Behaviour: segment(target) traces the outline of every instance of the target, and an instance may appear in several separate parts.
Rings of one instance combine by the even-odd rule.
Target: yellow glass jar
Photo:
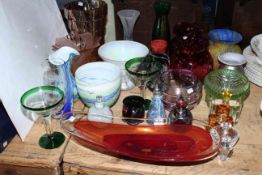
[[[213,59],[213,68],[214,70],[219,68],[220,65],[218,60],[218,56],[223,53],[228,52],[232,52],[241,53],[242,51],[239,45],[237,44],[240,43],[242,41],[242,37],[240,33],[227,29],[214,29],[216,30],[212,30],[208,33],[209,43],[209,51]]]

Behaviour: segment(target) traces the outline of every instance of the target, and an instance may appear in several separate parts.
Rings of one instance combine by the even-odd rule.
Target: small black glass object
[[[130,118],[144,118],[145,112],[144,106],[143,106],[145,101],[144,100],[142,97],[138,96],[127,96],[123,101],[123,106],[122,113],[123,117]],[[130,125],[138,125],[138,124],[143,122],[143,120],[127,119],[123,119],[123,121]]]

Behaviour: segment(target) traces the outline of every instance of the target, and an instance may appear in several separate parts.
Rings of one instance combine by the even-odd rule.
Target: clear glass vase
[[[121,21],[123,28],[123,39],[126,40],[133,40],[133,32],[134,26],[140,14],[141,13],[137,10],[129,9],[125,9],[117,12],[117,14],[119,17]]]

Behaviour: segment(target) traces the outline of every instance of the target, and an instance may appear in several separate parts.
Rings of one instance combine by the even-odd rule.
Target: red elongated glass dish
[[[203,126],[191,125],[159,125],[155,126],[143,125],[132,126],[121,123],[116,124],[112,124],[90,121],[73,114],[74,120],[65,120],[61,122],[63,128],[75,137],[76,140],[88,147],[102,149],[115,154],[125,156],[133,159],[152,162],[168,162],[172,163],[181,162],[193,162],[206,160],[214,157],[217,153],[219,144],[214,142],[210,134],[205,130],[205,126],[201,124]]]

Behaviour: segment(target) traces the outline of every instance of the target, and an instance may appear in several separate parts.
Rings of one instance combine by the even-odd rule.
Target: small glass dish
[[[218,57],[218,59],[220,62],[221,63],[220,68],[224,68],[233,70],[237,70],[241,72],[242,73],[244,73],[244,70],[243,65],[246,64],[247,60],[242,54],[233,52],[227,52],[220,54]]]
[[[85,113],[74,112],[65,114],[61,122],[61,126],[67,133],[71,134],[76,141],[86,147],[112,155],[118,155],[140,161],[153,163],[190,163],[208,160],[216,156],[219,149],[220,142],[214,139],[214,138],[206,129],[206,123],[195,120],[192,125],[169,125],[165,124],[152,126],[147,124],[146,119],[140,119],[143,121],[138,125],[134,126],[125,124],[122,117],[113,117],[113,123],[104,123],[91,121],[87,120],[87,116]],[[127,120],[135,120],[130,118],[124,118]]]
[[[187,109],[191,110],[192,109],[200,102],[202,95],[202,84],[195,75],[192,71],[184,69],[172,69],[165,72],[161,75],[159,80],[159,84],[162,85],[161,89],[163,92],[163,102],[166,110],[172,110],[180,96],[182,96],[186,102],[187,104]]]

